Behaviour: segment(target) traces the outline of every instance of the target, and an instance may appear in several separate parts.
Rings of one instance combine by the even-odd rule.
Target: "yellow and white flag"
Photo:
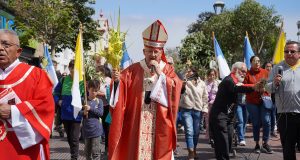
[[[82,35],[82,31],[80,30],[77,38],[75,52],[74,72],[73,78],[72,91],[72,102],[71,104],[73,105],[74,109],[73,115],[75,119],[77,117],[79,112],[82,108],[81,96],[80,89],[80,83],[84,82],[83,81],[84,70],[83,57],[83,46]]]
[[[286,41],[286,37],[284,32],[282,28],[283,24],[282,22],[281,30],[276,46],[273,57],[273,64],[275,65],[279,63],[284,60],[284,50]]]

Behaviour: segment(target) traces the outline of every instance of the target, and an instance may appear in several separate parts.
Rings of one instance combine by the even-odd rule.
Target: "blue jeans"
[[[176,126],[177,128],[180,123],[182,126],[182,115],[181,110],[182,109],[178,110],[176,124]]]
[[[270,136],[271,122],[271,110],[266,109],[263,104],[261,105],[247,104],[247,108],[250,115],[253,126],[253,133],[254,141],[259,141],[260,130],[261,124],[263,128],[263,141],[266,142],[268,141]]]
[[[238,105],[236,110],[237,124],[237,130],[239,142],[245,140],[244,136],[245,134],[247,121],[248,119],[248,113],[246,105],[245,105],[239,104],[241,105]]]
[[[185,138],[187,146],[188,149],[195,148],[196,148],[198,142],[200,131],[200,127],[199,129],[200,124],[201,116],[202,118],[201,112],[193,109],[182,109],[182,118],[184,126],[185,132]]]

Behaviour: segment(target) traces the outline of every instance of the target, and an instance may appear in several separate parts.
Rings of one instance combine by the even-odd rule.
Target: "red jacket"
[[[268,71],[264,69],[260,68],[256,71],[252,70],[254,69],[252,67],[247,73],[246,78],[245,76],[244,84],[255,84],[260,81],[260,80],[264,78],[264,79],[268,79]],[[261,93],[257,92],[246,93],[246,102],[252,104],[258,105],[262,104],[261,95]],[[271,95],[267,92],[266,92],[262,94],[265,95]]]

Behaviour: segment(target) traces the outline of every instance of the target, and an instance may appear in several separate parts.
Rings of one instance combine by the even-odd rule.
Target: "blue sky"
[[[99,11],[102,9],[104,16],[108,18],[110,25],[112,25],[112,20],[115,27],[117,23],[118,9],[120,6],[121,12],[121,31],[128,31],[126,39],[126,43],[130,57],[135,61],[139,61],[144,57],[142,51],[143,47],[142,34],[143,30],[149,26],[153,22],[158,19],[163,23],[168,33],[169,38],[165,48],[174,48],[180,45],[181,40],[187,35],[186,29],[191,23],[195,22],[200,12],[209,11],[213,12],[213,5],[216,0],[96,0],[96,4],[92,6],[97,13],[93,16],[96,20],[99,16]],[[284,29],[287,35],[287,39],[297,40],[297,21],[300,20],[300,14],[299,10],[300,2],[299,0],[256,0],[260,3],[268,7],[273,6],[279,15],[282,15],[284,22]],[[232,9],[244,0],[223,0],[226,9]]]

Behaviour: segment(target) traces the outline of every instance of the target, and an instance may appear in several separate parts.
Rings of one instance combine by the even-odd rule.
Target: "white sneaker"
[[[277,125],[274,126],[274,131],[277,131],[278,127],[277,129]]]
[[[246,146],[246,142],[243,140],[244,141],[240,141],[239,145],[242,146]]]

